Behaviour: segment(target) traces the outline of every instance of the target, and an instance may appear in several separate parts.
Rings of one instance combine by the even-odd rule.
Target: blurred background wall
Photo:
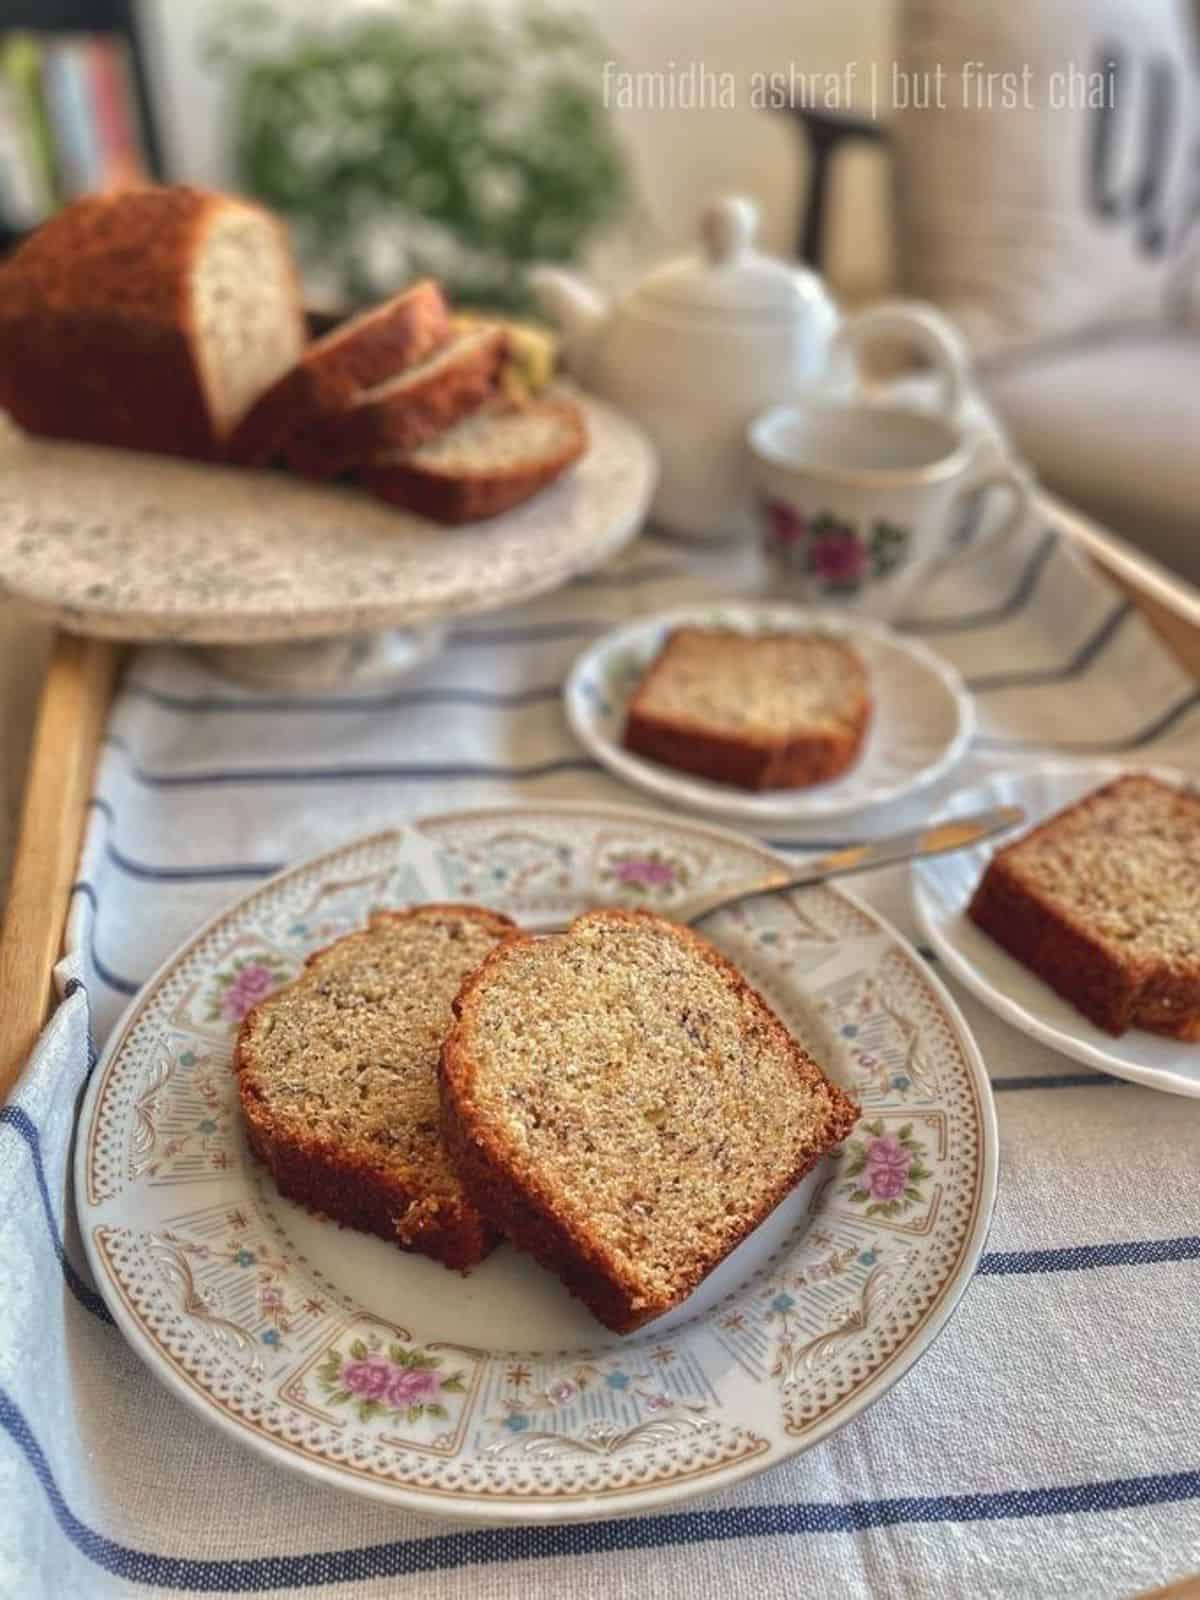
[[[661,70],[691,62],[736,75],[739,103],[734,110],[616,110],[614,115],[629,150],[645,215],[635,254],[669,251],[691,238],[699,210],[712,195],[732,189],[751,192],[763,206],[765,242],[769,248],[791,253],[807,174],[803,142],[787,118],[751,109],[745,87],[753,71],[843,74],[847,62],[858,62],[858,87],[866,84],[870,63],[891,60],[893,0],[840,0],[836,4],[782,5],[776,0],[580,0],[578,8],[590,16],[621,65],[633,71]],[[221,78],[203,63],[203,39],[213,12],[206,0],[140,0],[166,162],[173,177],[205,183],[229,181],[230,162]],[[858,298],[885,286],[889,274],[887,166],[867,148],[846,151],[838,180],[847,203],[839,203],[829,244],[829,273],[842,291]],[[402,7],[405,0],[339,0],[337,14]],[[607,251],[596,264],[610,279],[621,271]],[[305,0],[271,0],[279,10],[300,9]]]

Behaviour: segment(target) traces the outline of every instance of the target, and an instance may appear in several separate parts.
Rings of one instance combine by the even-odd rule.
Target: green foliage
[[[369,301],[419,273],[439,276],[461,302],[525,308],[524,267],[533,260],[569,261],[592,233],[615,220],[630,198],[626,165],[600,96],[603,45],[586,21],[527,0],[500,17],[473,6],[398,0],[396,10],[325,21],[316,13],[293,22],[263,0],[226,0],[209,34],[207,56],[229,82],[234,160],[240,185],[289,218],[305,261],[336,277],[348,302]]]

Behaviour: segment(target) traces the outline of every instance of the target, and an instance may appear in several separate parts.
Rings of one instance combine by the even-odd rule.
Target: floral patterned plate
[[[756,825],[804,822],[853,814],[897,800],[943,776],[965,753],[975,727],[974,703],[954,668],[920,643],[900,637],[884,625],[829,611],[743,603],[692,605],[638,619],[603,636],[576,661],[565,687],[566,714],[578,739],[604,765],[631,784],[688,809]],[[853,769],[837,780],[807,788],[754,793],[679,772],[626,750],[621,743],[628,700],[644,671],[674,628],[686,625],[731,628],[744,632],[819,631],[845,638],[858,651],[869,671],[875,708],[863,751]]]
[[[269,987],[295,972],[309,952],[363,923],[372,907],[432,899],[477,899],[536,927],[603,901],[684,910],[692,893],[760,874],[774,856],[736,835],[639,811],[585,805],[524,807],[446,815],[348,845],[277,877],[209,924],[160,970],[133,1003],[93,1076],[81,1119],[75,1174],[81,1223],[95,1276],[125,1336],[167,1385],[233,1437],[318,1480],[443,1517],[497,1521],[556,1521],[656,1508],[764,1469],[817,1442],[882,1394],[928,1346],[965,1288],[984,1241],[995,1191],[997,1138],[986,1073],[961,1016],[928,968],[895,933],[844,893],[822,888],[714,916],[705,927],[865,1106],[856,1131],[679,1310],[627,1339],[607,1332],[548,1273],[504,1246],[467,1277],[317,1218],[281,1199],[243,1141],[229,1056],[239,1016]]]

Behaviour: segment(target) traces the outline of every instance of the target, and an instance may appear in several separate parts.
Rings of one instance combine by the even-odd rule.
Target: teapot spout
[[[596,338],[608,320],[610,308],[606,300],[580,277],[566,270],[549,266],[538,266],[529,271],[529,284],[543,312],[562,330],[568,367],[577,377],[585,378]]]

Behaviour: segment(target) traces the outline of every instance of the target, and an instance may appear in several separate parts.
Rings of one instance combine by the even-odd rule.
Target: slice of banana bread
[[[380,459],[361,470],[362,482],[378,496],[446,524],[456,524],[498,515],[524,502],[559,477],[587,448],[586,426],[581,409],[565,397],[545,397],[514,405],[507,397],[488,404],[414,452]]]
[[[415,450],[477,409],[496,392],[507,351],[506,335],[500,327],[486,324],[449,339],[428,356],[380,384],[361,390],[350,403],[320,415],[285,440],[283,448],[288,464],[301,475],[321,479],[334,477],[373,461],[379,454]]]
[[[228,456],[234,463],[250,466],[267,465],[280,453],[287,439],[324,416],[352,405],[362,391],[385,382],[411,366],[424,361],[448,340],[451,330],[449,311],[438,284],[424,279],[385,302],[358,314],[307,346],[301,359],[264,392],[241,420],[228,442]]]
[[[753,791],[801,787],[831,780],[857,760],[872,710],[867,670],[853,648],[842,640],[816,633],[770,633],[750,635],[722,628],[683,627],[673,631],[639,683],[629,703],[624,738],[627,749],[674,768]]]
[[[629,1332],[680,1302],[769,1214],[819,1159],[847,1135],[859,1110],[789,1034],[765,1002],[707,939],[649,913],[602,910],[582,915],[563,936],[513,938],[493,952],[462,988],[440,1064],[443,1136],[466,1188],[479,1210],[552,1271],[612,1330]]]
[[[375,913],[367,927],[312,955],[298,979],[256,1005],[241,1026],[234,1062],[250,1145],[269,1168],[282,1194],[336,1220],[462,1269],[478,1263],[495,1245],[498,1236],[466,1197],[440,1142],[437,1063],[460,983],[498,943],[517,931],[507,918],[475,907],[431,904],[407,911]]]
[[[1200,1041],[1200,798],[1145,775],[1126,775],[1098,789],[993,855],[969,906],[969,916],[982,929],[1100,1027],[1117,1036],[1134,1026],[1192,1041]]]

